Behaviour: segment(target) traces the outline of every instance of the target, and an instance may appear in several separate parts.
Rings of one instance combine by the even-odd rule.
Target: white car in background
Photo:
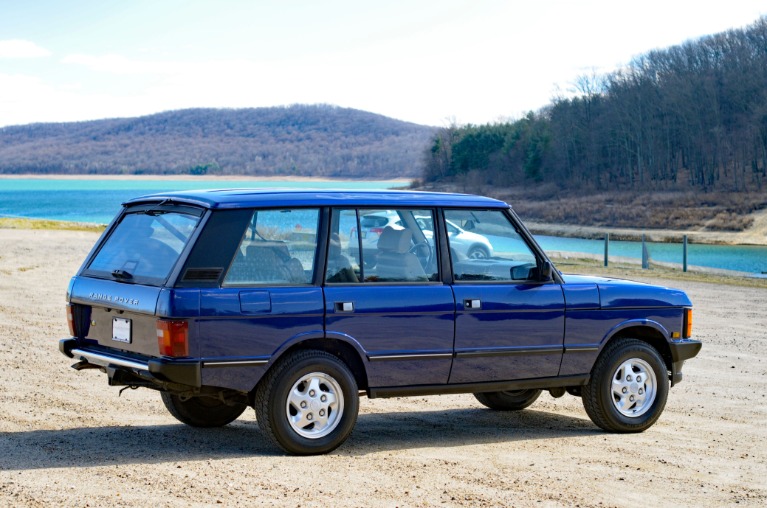
[[[493,256],[493,246],[485,236],[468,231],[450,221],[446,221],[448,235],[453,253],[467,258],[478,259],[485,259]],[[367,214],[360,217],[360,225],[363,251],[371,251],[377,249],[378,240],[384,228],[388,226],[398,229],[402,229],[401,217],[394,211],[384,210],[384,211]],[[416,217],[417,222],[427,239],[432,240],[434,228],[431,217]],[[356,229],[352,229],[350,240],[356,243]]]
[[[452,253],[472,259],[486,259],[492,257],[493,253],[493,248],[491,243],[485,236],[468,231],[460,227],[451,221],[446,220],[446,224],[451,247]],[[428,218],[421,218],[417,220],[427,238],[433,238],[433,225],[430,217]]]

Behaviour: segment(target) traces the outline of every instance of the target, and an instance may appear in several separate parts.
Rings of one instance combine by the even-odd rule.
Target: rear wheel
[[[505,411],[525,409],[535,402],[541,393],[541,389],[528,389],[524,390],[518,390],[480,393],[473,394],[477,400],[488,408]]]
[[[664,409],[669,389],[668,375],[665,363],[656,350],[648,344],[636,339],[622,339],[608,345],[598,359],[592,370],[590,382],[582,388],[582,398],[585,410],[593,422],[604,430],[623,433],[644,431],[655,423]]]
[[[256,389],[255,404],[259,426],[270,439],[288,453],[306,455],[326,453],[340,446],[348,437],[356,423],[359,401],[356,381],[345,363],[335,356],[323,351],[307,350],[289,355],[272,368],[262,380]]]
[[[209,397],[197,397],[185,398],[165,392],[161,392],[162,400],[169,413],[182,423],[195,427],[219,427],[229,424],[240,416],[246,408],[246,404],[237,404],[229,405],[217,399]]]

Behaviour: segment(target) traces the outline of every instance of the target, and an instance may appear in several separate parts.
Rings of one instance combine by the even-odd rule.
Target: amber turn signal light
[[[683,333],[683,338],[690,338],[692,335],[692,329],[693,317],[691,308],[684,309]]]

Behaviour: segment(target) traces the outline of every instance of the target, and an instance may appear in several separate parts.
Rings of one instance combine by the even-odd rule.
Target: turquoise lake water
[[[120,209],[121,203],[131,198],[150,193],[183,190],[213,188],[307,188],[384,189],[402,186],[402,181],[310,181],[288,182],[272,180],[144,180],[140,179],[120,180],[92,179],[80,180],[58,179],[0,179],[0,217],[20,217],[98,223],[108,223]],[[761,275],[767,272],[767,247],[749,246],[720,246],[689,244],[688,249],[688,265],[725,269]],[[549,251],[578,252],[601,255],[604,251],[604,242],[600,240],[536,236],[543,249]],[[682,264],[682,244],[647,243],[651,260]],[[610,256],[641,258],[641,242],[610,241]]]

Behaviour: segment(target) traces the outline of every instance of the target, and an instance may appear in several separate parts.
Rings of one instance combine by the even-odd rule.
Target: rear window
[[[166,280],[188,242],[200,219],[199,215],[170,211],[160,211],[151,209],[126,214],[109,236],[87,268],[87,274],[110,278],[124,282],[137,282],[145,284],[161,284]]]
[[[243,235],[231,266],[224,279],[224,285],[239,286],[261,285],[304,284],[310,283],[314,277],[316,252],[318,241],[319,209],[293,209],[255,210]]]

